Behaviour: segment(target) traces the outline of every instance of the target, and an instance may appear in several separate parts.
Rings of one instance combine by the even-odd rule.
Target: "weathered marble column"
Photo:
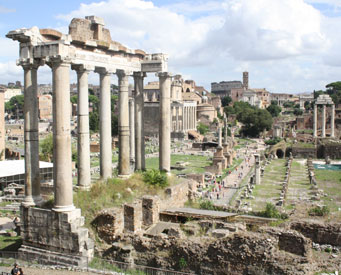
[[[260,176],[260,155],[258,154],[254,154],[255,160],[255,184],[260,184],[261,181]]]
[[[77,74],[78,95],[77,110],[77,115],[78,123],[77,121],[78,135],[77,145],[78,161],[78,181],[77,186],[82,189],[89,189],[91,184],[90,165],[90,148],[89,125],[89,119],[88,82],[88,77],[89,71],[83,66],[73,66],[72,69],[76,70]]]
[[[334,139],[335,135],[335,104],[332,104],[331,120],[331,137],[333,137]]]
[[[130,174],[130,159],[129,136],[129,115],[128,80],[129,75],[125,71],[121,70],[117,70],[117,74],[119,81],[119,123],[118,121],[119,127],[119,177],[128,177]]]
[[[111,72],[103,68],[104,69],[96,70],[100,76],[100,138],[100,175],[103,180],[105,180],[112,177],[112,141],[111,118]],[[127,110],[128,112],[128,105]]]
[[[196,114],[197,116],[197,112],[196,109],[198,108],[194,107],[194,127],[195,131],[197,128],[197,117]]]
[[[224,144],[227,144],[227,138],[228,134],[227,127],[227,119],[225,116],[224,121]]]
[[[134,96],[133,94],[133,98],[129,99],[129,124],[130,138],[130,163],[134,165],[135,163],[135,113],[134,98],[133,100]],[[135,166],[133,169],[134,172],[135,168]]]
[[[220,126],[218,129],[218,147],[222,147],[222,130]]]
[[[134,78],[135,100],[135,170],[145,170],[145,151],[144,130],[144,101],[143,84],[143,80],[145,76],[145,73],[139,72],[134,72]]]
[[[318,109],[317,111],[317,106],[316,101],[314,105],[313,118],[313,136],[316,137],[317,137],[317,115]]]
[[[322,137],[325,138],[326,136],[326,105],[324,104],[323,103],[322,119]]]
[[[170,164],[171,142],[171,136],[170,114],[171,116],[170,109],[171,106],[170,101],[171,77],[168,72],[159,73],[160,91],[160,114],[159,137],[159,167],[160,171],[164,171],[170,174]]]
[[[179,132],[179,108],[177,105],[176,110],[176,132]]]
[[[5,160],[5,111],[4,96],[5,90],[0,88],[0,161]]]
[[[51,65],[53,73],[53,144],[54,148],[53,157],[53,170],[54,190],[55,188],[54,197],[54,206],[53,210],[60,212],[75,210],[73,203],[72,169],[71,146],[71,140],[70,119],[71,115],[70,94],[70,63],[65,61],[52,61]]]
[[[37,72],[39,65],[33,64],[23,64],[24,74],[24,123],[25,155],[25,198],[23,202],[24,206],[38,205],[42,203],[42,199],[40,193],[40,183],[39,160],[39,125],[38,114],[39,110],[38,106],[37,81]]]

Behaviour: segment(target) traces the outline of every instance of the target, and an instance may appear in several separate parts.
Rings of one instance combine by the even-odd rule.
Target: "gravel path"
[[[98,275],[97,273],[87,272],[79,272],[63,270],[57,270],[43,269],[24,267],[23,270],[25,275],[69,275]],[[13,267],[0,267],[0,272],[10,272],[12,268]]]

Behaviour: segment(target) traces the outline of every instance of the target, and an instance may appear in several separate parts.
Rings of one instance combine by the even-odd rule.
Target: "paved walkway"
[[[257,149],[251,149],[256,145],[253,143],[246,148],[240,149],[237,155],[244,159],[242,163],[232,173],[227,175],[222,181],[225,181],[225,188],[221,187],[221,191],[217,192],[212,192],[213,197],[212,202],[216,205],[221,206],[225,206],[229,205],[230,200],[240,187],[243,180],[248,174],[253,167],[254,163],[254,155],[260,147],[262,149],[263,145],[262,141],[257,141]],[[249,159],[248,163],[245,159]],[[219,198],[217,198],[217,194],[219,194]],[[238,176],[242,173],[240,177]],[[218,189],[220,188],[215,188]]]

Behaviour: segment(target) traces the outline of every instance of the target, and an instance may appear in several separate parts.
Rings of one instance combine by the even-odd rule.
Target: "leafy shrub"
[[[198,132],[202,135],[205,135],[209,130],[209,126],[206,125],[200,122],[199,123],[197,127]]]
[[[264,217],[269,218],[286,219],[288,218],[288,215],[284,213],[280,213],[277,208],[276,208],[274,204],[270,203],[267,203],[264,211],[258,213],[258,215]]]
[[[310,216],[327,216],[330,212],[330,210],[328,206],[324,206],[320,207],[321,206],[317,206],[315,207],[310,209],[308,212]]]
[[[278,143],[282,140],[280,137],[276,137],[272,139],[270,139],[265,141],[265,144],[270,145],[274,145]]]
[[[150,169],[152,170],[148,170],[143,173],[143,178],[144,182],[152,185],[156,185],[161,187],[165,187],[168,186],[168,181],[166,173],[155,169]]]

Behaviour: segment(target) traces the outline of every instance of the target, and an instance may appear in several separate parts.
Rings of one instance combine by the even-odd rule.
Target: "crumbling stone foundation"
[[[88,236],[88,229],[84,228],[84,217],[82,217],[80,209],[76,209],[68,212],[57,212],[47,209],[21,207],[21,219],[23,222],[21,226],[21,235],[23,239],[23,244],[18,252],[26,258],[24,259],[36,260],[42,263],[50,264],[57,263],[61,265],[66,265],[70,264],[74,265],[83,266],[92,259],[94,252],[94,243]]]

